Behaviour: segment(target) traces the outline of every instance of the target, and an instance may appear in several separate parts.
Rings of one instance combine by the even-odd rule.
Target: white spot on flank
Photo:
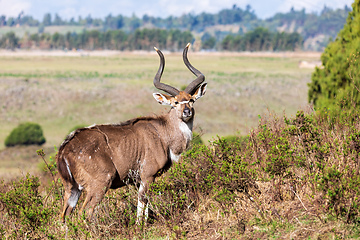
[[[89,156],[89,159],[91,159],[91,156]]]
[[[190,141],[192,138],[192,131],[189,127],[185,122],[181,122],[179,126],[179,128],[184,135],[186,139]]]
[[[144,159],[141,164],[140,166],[140,170],[142,170],[146,163],[146,159]]]
[[[80,191],[83,190],[83,187],[79,184],[78,188]]]
[[[78,156],[78,159],[80,159],[80,156]]]
[[[87,127],[85,127],[89,129],[95,127],[97,125],[95,123]]]
[[[69,167],[69,164],[66,158],[64,156],[65,164],[66,162],[66,167],[71,178],[73,178]]]
[[[181,155],[180,154],[178,155],[174,154],[170,148],[170,157],[173,162],[178,162],[180,158]]]

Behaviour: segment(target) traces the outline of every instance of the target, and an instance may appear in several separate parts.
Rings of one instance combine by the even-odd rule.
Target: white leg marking
[[[180,154],[178,155],[174,154],[170,148],[170,157],[173,162],[178,162],[180,158],[181,155]]]
[[[143,183],[141,182],[140,184],[139,193],[137,209],[137,222],[141,221],[144,214],[145,216],[145,218],[143,219],[146,223],[148,216],[148,204],[147,202],[146,207],[143,202],[140,201],[140,192],[141,194],[144,190]]]
[[[76,205],[80,196],[81,192],[80,190],[76,189],[72,189],[71,192],[70,198],[68,199],[68,203],[70,207],[75,208]],[[80,186],[79,187],[80,189]]]
[[[143,211],[145,206],[144,205],[140,200],[141,199],[138,199],[137,212],[137,219],[139,220],[143,215]]]
[[[138,221],[140,217],[141,218],[143,214],[144,207],[145,207],[143,203],[143,202],[140,201],[140,195],[143,191],[144,187],[143,188],[143,184],[141,181],[140,185],[138,198],[137,213],[137,217]]]

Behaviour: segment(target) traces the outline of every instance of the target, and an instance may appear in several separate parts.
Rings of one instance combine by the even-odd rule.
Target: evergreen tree
[[[309,83],[309,89],[308,93],[309,101],[314,104],[315,109],[329,111],[335,116],[340,113],[344,113],[346,109],[351,111],[355,110],[354,106],[358,106],[360,102],[360,70],[358,62],[358,58],[360,50],[360,0],[355,0],[352,6],[353,10],[348,14],[347,21],[343,28],[338,34],[336,40],[328,45],[321,57],[323,68],[317,68],[313,74],[311,83]]]
[[[43,24],[44,26],[48,26],[52,25],[51,13],[50,15],[50,13],[46,13],[44,16],[43,20]]]

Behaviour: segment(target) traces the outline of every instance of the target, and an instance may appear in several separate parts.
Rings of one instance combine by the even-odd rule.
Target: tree
[[[7,32],[0,40],[0,46],[5,48],[13,50],[18,47],[19,39],[15,34],[14,32]]]
[[[60,16],[56,13],[55,16],[53,23],[53,25],[57,25],[58,26],[63,25],[64,22],[62,20]],[[51,21],[51,16],[50,18],[50,23]]]
[[[50,13],[46,13],[44,16],[43,21],[43,25],[46,26],[50,26],[52,23],[51,15]]]
[[[355,0],[352,6],[353,11],[348,14],[347,21],[343,28],[338,34],[336,40],[328,45],[321,57],[323,68],[316,68],[315,72],[312,75],[312,80],[309,84],[308,96],[309,102],[313,103],[315,108],[317,109],[329,111],[335,116],[337,114],[355,110],[354,106],[358,106],[360,102],[360,95],[359,91],[360,87],[360,70],[358,60],[360,49],[360,0]]]
[[[201,39],[202,43],[202,48],[205,49],[213,49],[215,46],[216,42],[216,38],[212,36],[207,31],[202,37]]]
[[[10,17],[7,21],[7,26],[11,26],[10,27],[15,25],[15,19],[12,17]]]

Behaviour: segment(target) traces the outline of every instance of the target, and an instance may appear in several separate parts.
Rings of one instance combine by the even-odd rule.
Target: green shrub
[[[41,127],[40,125],[35,123],[27,122],[28,123],[23,123],[14,129],[12,131],[9,136],[5,139],[5,146],[10,147],[10,146],[21,145],[31,145],[35,144],[40,145],[44,144],[46,141],[45,137],[43,136],[43,132]]]
[[[330,112],[331,117],[337,117],[349,111],[352,111],[358,107],[360,102],[360,95],[359,88],[360,84],[359,77],[360,71],[358,58],[360,49],[360,35],[358,34],[360,30],[360,0],[356,0],[352,5],[352,10],[347,17],[347,21],[343,28],[339,33],[334,42],[330,42],[321,57],[323,68],[316,68],[316,69],[312,76],[312,81],[309,85],[309,89],[308,93],[309,101],[313,103],[316,109],[322,111]]]
[[[199,133],[193,132],[191,144],[192,143],[193,145],[198,144],[203,144],[203,142],[201,138],[201,135]]]
[[[14,181],[9,187],[8,191],[4,193],[0,193],[0,202],[10,216],[16,218],[18,223],[21,223],[25,227],[24,231],[32,231],[38,228],[44,227],[49,221],[52,214],[54,214],[53,210],[44,206],[43,203],[43,199],[40,194],[38,189],[40,185],[38,177],[31,177],[28,173],[25,178],[18,181]]]
[[[189,213],[196,210],[203,204],[204,198],[209,198],[214,201],[220,206],[224,206],[221,211],[222,215],[234,210],[237,192],[249,192],[250,189],[256,189],[257,186],[254,180],[255,173],[250,166],[248,162],[244,161],[242,152],[246,146],[232,143],[220,138],[212,143],[210,147],[203,145],[194,145],[184,156],[183,160],[177,164],[174,164],[166,175],[151,185],[149,196],[152,208],[158,220],[165,220],[169,223],[171,220],[171,225],[170,229],[177,228],[190,214]],[[177,236],[180,237],[179,232],[174,230]]]
[[[249,137],[247,136],[242,136],[231,135],[223,137],[224,140],[232,144],[236,144],[240,145],[242,144],[246,145],[249,139]]]

